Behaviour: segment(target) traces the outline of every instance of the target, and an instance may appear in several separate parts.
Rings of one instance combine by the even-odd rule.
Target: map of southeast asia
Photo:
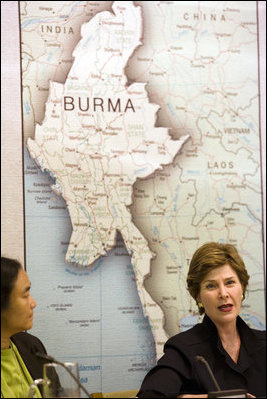
[[[91,392],[138,388],[144,376],[163,352],[163,346],[168,337],[185,330],[200,321],[195,304],[186,291],[186,275],[192,254],[203,243],[209,241],[230,242],[238,248],[249,271],[250,281],[248,296],[243,305],[241,315],[253,328],[264,329],[264,303],[261,177],[257,27],[256,2],[172,2],[162,1],[44,2],[21,1],[20,6],[23,102],[26,256],[26,264],[38,305],[33,332],[45,341],[49,354],[66,361],[75,359],[79,364],[81,380]]]

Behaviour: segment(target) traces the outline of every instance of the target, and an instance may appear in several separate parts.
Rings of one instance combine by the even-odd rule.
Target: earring
[[[198,302],[197,304],[199,308],[204,308],[204,306],[202,302]]]

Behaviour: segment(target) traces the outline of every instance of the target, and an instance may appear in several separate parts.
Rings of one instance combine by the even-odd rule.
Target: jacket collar
[[[261,346],[259,341],[257,340],[254,332],[244,321],[240,316],[238,316],[236,322],[237,328],[240,335],[242,345],[245,347],[248,353],[255,353],[255,348],[256,350],[257,345]],[[215,325],[210,318],[206,315],[205,315],[202,323],[207,331],[208,336],[215,334],[219,339],[219,337],[216,326]]]
[[[262,344],[257,338],[254,332],[243,320],[239,315],[236,321],[238,330],[241,340],[241,346],[240,351],[239,364],[234,364],[223,348],[217,329],[215,325],[209,317],[205,314],[203,321],[203,325],[207,331],[207,335],[211,338],[211,334],[217,341],[217,347],[222,354],[226,355],[226,360],[229,365],[237,371],[242,372],[249,367],[252,362],[253,364],[253,354],[261,349]]]

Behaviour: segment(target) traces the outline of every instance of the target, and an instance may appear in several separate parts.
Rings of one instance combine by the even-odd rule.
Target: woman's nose
[[[37,305],[37,304],[34,298],[32,296],[31,307],[33,310]]]
[[[229,297],[228,291],[224,284],[220,286],[219,287],[219,295],[221,298],[225,298]]]

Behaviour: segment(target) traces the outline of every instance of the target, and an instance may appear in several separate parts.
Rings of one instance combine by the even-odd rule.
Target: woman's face
[[[22,267],[18,273],[18,275],[10,295],[9,307],[1,312],[1,317],[2,329],[4,326],[4,330],[9,332],[10,336],[18,332],[31,329],[33,325],[33,309],[37,306],[35,301],[30,294],[30,289],[31,285],[27,274]]]
[[[202,302],[204,306],[205,312],[216,325],[224,325],[227,323],[235,321],[240,311],[242,300],[243,290],[239,279],[235,271],[228,263],[224,265],[216,268],[208,273],[204,278],[200,285],[200,291],[198,300]]]

